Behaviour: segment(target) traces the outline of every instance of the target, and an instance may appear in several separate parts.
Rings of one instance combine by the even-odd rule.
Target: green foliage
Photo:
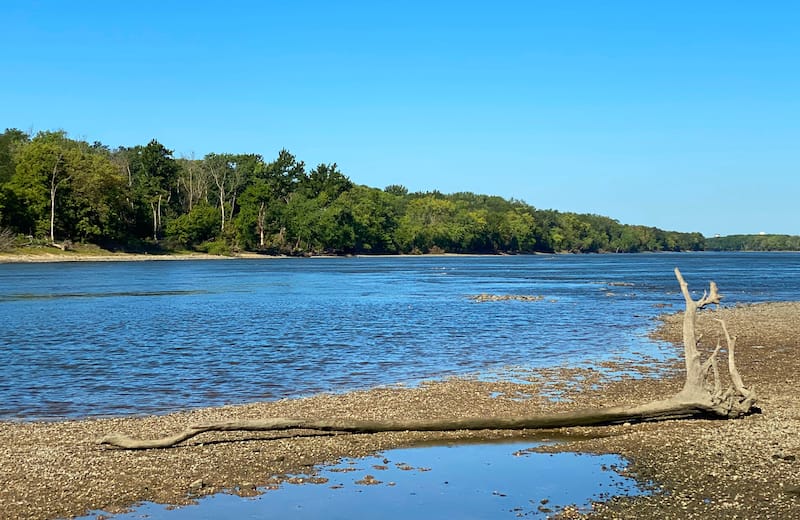
[[[207,204],[203,204],[194,207],[190,212],[179,216],[171,220],[166,227],[166,232],[169,237],[183,247],[191,247],[210,240],[216,237],[219,232],[220,213],[218,209]]]
[[[116,153],[116,161],[127,180],[131,207],[129,223],[129,231],[139,239],[149,235],[157,241],[160,237],[164,222],[170,215],[181,211],[178,193],[178,180],[181,166],[172,156],[173,152],[154,139],[145,146],[136,146],[132,148],[120,148]]]
[[[398,246],[396,242],[395,235],[398,225],[398,217],[401,211],[400,196],[363,186],[356,186],[342,194],[337,200],[337,204],[348,211],[348,220],[344,221],[343,225],[351,226],[353,238],[352,251],[357,252],[384,254],[398,252]]]
[[[320,164],[310,171],[287,150],[281,150],[274,161],[267,163],[257,154],[208,154],[202,159],[174,159],[173,152],[154,139],[145,145],[112,149],[102,144],[72,140],[63,132],[41,132],[32,138],[15,129],[0,134],[0,224],[15,232],[44,239],[50,233],[51,213],[54,232],[59,238],[135,245],[164,243],[229,255],[231,248],[303,255],[316,254],[450,252],[454,253],[625,252],[701,250],[705,248],[757,250],[800,249],[798,237],[770,236],[751,238],[704,239],[699,233],[678,233],[645,226],[625,225],[605,216],[540,210],[518,200],[465,192],[446,195],[438,192],[411,193],[403,185],[390,185],[382,190],[354,184],[335,164]]]
[[[124,201],[124,183],[119,171],[103,151],[94,149],[85,142],[69,139],[64,132],[40,132],[32,140],[19,143],[14,155],[14,173],[4,187],[5,221],[17,231],[39,237],[48,236],[52,233],[62,239],[71,238],[83,241],[95,241],[103,239],[117,239],[125,234],[120,218]]]
[[[6,129],[0,136],[0,186],[8,182],[14,174],[16,165],[15,155],[20,147],[29,140],[29,136],[20,130],[14,129]]]
[[[501,213],[497,227],[498,245],[502,245],[503,250],[516,253],[531,252],[535,251],[537,242],[536,237],[536,227],[535,220],[530,212],[523,211],[515,209],[511,209]]]
[[[198,251],[213,255],[222,256],[228,256],[232,255],[232,251],[229,245],[226,241],[222,240],[216,240],[202,243],[196,247]]]
[[[773,234],[766,234],[762,235],[733,235],[706,239],[705,246],[706,250],[719,251],[800,251],[800,236],[781,235]]]
[[[384,188],[384,192],[397,197],[404,197],[408,195],[408,190],[405,186],[399,185],[390,185]]]

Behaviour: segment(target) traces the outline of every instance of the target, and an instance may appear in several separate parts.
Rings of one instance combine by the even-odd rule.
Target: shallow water
[[[621,458],[612,455],[598,456],[570,453],[545,454],[528,451],[537,443],[517,441],[513,443],[465,444],[391,450],[377,456],[361,459],[347,459],[334,466],[321,469],[316,476],[328,480],[322,483],[284,484],[280,487],[248,500],[222,493],[200,500],[198,505],[172,509],[156,504],[145,504],[128,514],[114,516],[115,520],[247,519],[328,519],[379,518],[387,520],[427,519],[546,518],[547,514],[571,504],[587,509],[592,501],[622,494],[637,495],[646,492],[633,480],[614,471],[625,466]]]
[[[22,264],[0,264],[0,420],[161,413],[179,409],[339,391],[467,374],[489,377],[508,367],[531,367],[590,362],[610,358],[664,357],[673,351],[645,338],[655,315],[683,307],[672,269],[679,265],[692,288],[701,292],[711,278],[717,281],[729,304],[770,300],[800,300],[800,255],[791,253],[685,254],[281,259],[219,261]],[[542,301],[472,302],[468,297],[480,293],[542,295]]]

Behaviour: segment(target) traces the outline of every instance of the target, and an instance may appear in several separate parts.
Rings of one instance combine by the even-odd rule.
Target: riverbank
[[[210,260],[225,260],[241,258],[280,258],[254,253],[238,253],[227,256],[215,255],[194,252],[149,254],[145,253],[116,253],[104,250],[88,252],[74,251],[60,251],[53,249],[41,249],[34,252],[21,253],[17,252],[10,253],[4,252],[0,253],[0,263],[42,263],[75,262],[154,261]]]
[[[70,262],[128,262],[151,261],[218,260],[255,259],[306,258],[310,257],[265,254],[253,252],[241,252],[228,255],[214,255],[205,253],[193,252],[159,253],[139,253],[113,252],[102,250],[88,252],[84,251],[59,251],[55,249],[39,249],[34,252],[0,252],[0,264],[7,263],[47,263]],[[425,256],[430,257],[455,257],[488,256],[492,255],[442,253],[442,254],[408,255],[355,255],[359,257],[380,257],[384,258]],[[343,258],[343,255],[313,255],[313,258]]]
[[[120,511],[142,500],[182,505],[195,497],[225,490],[247,495],[272,484],[281,475],[311,472],[313,465],[431,440],[469,437],[490,439],[519,436],[520,432],[424,433],[406,432],[369,435],[334,435],[287,438],[285,433],[234,433],[199,436],[172,450],[120,451],[99,446],[95,440],[112,431],[143,437],[156,437],[183,429],[187,424],[275,416],[380,419],[392,417],[421,418],[526,415],[597,406],[640,403],[670,395],[682,386],[682,363],[617,367],[643,374],[659,373],[660,379],[627,377],[621,380],[607,380],[598,369],[556,368],[533,371],[526,377],[530,384],[465,380],[436,382],[409,389],[393,388],[191,411],[166,416],[43,423],[0,423],[0,509],[8,519],[43,519],[76,516],[92,510]],[[756,387],[764,413],[735,421],[673,421],[641,425],[570,429],[541,433],[542,437],[566,436],[566,443],[551,449],[620,454],[632,462],[626,471],[640,480],[656,482],[656,495],[632,499],[616,498],[595,507],[594,518],[790,518],[800,508],[800,386],[797,356],[800,340],[800,303],[774,303],[720,310],[737,339],[737,362],[746,384]],[[654,335],[672,341],[680,340],[680,321],[673,316]],[[699,321],[706,338],[716,338],[716,324],[707,313]]]

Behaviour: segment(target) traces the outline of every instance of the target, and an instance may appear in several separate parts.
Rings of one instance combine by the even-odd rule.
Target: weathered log
[[[728,412],[707,403],[691,402],[681,402],[674,399],[669,399],[636,406],[624,406],[582,410],[527,417],[480,417],[456,419],[398,421],[374,421],[347,419],[313,419],[271,418],[254,420],[230,421],[194,425],[175,435],[153,440],[139,440],[120,434],[112,434],[101,439],[99,443],[129,449],[168,448],[206,432],[311,430],[323,432],[358,433],[373,433],[403,431],[517,430],[606,425],[699,417],[717,417]]]
[[[721,383],[717,366],[717,357],[722,348],[719,343],[707,360],[702,362],[698,347],[699,339],[696,335],[696,312],[711,304],[718,304],[720,299],[716,284],[711,282],[709,291],[696,301],[691,298],[687,284],[676,267],[675,272],[686,302],[683,328],[684,352],[686,363],[686,380],[682,390],[670,398],[635,406],[618,406],[523,417],[480,417],[453,419],[371,421],[348,418],[315,419],[271,418],[257,420],[229,421],[194,425],[174,435],[152,440],[138,440],[122,434],[110,434],[99,440],[100,444],[129,449],[169,448],[205,432],[310,430],[321,432],[354,433],[372,433],[402,431],[520,430],[606,425],[692,418],[736,418],[751,412],[756,401],[755,391],[746,389],[734,363],[734,339],[729,334],[726,324],[719,319],[727,341],[729,371],[732,384],[725,392],[721,392]],[[714,377],[713,388],[709,379],[712,368]]]

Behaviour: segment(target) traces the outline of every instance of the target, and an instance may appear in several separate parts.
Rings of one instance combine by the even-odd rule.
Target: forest
[[[470,193],[411,192],[398,183],[381,189],[353,183],[334,162],[310,168],[284,148],[271,161],[258,154],[209,153],[200,159],[179,157],[155,139],[144,145],[114,147],[70,138],[65,131],[42,131],[32,135],[17,129],[6,129],[0,136],[0,234],[16,244],[67,246],[74,243],[91,243],[116,251],[200,251],[219,255],[247,251],[289,255],[364,254],[599,252],[693,251],[706,249],[710,243],[729,250],[728,242],[704,238],[700,233],[666,231],[652,227],[622,224],[610,217],[536,208],[520,200]],[[785,242],[797,250],[797,240]]]
[[[712,251],[800,251],[800,236],[769,234],[761,234],[757,235],[732,235],[721,237],[707,238],[705,242],[705,250]]]

